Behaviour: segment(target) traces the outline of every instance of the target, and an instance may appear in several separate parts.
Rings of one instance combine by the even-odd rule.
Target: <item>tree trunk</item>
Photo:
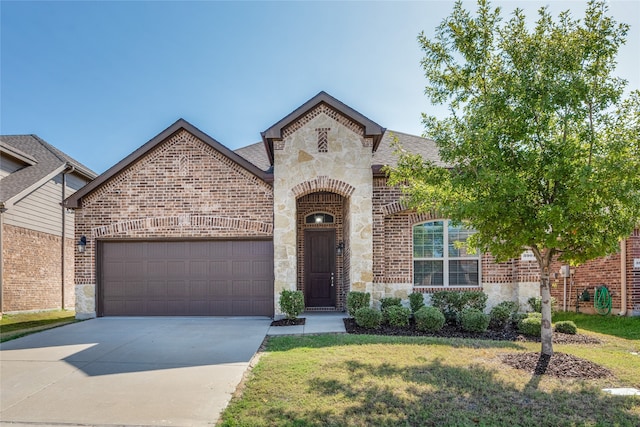
[[[553,354],[553,333],[551,325],[552,316],[551,311],[550,279],[549,270],[550,261],[546,256],[541,264],[540,291],[542,303],[542,323],[541,332],[542,354],[550,356]]]

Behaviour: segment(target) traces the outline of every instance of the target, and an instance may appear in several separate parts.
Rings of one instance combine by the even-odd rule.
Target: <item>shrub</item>
[[[481,291],[466,291],[462,292],[452,291],[438,291],[433,294],[431,298],[432,305],[440,309],[445,316],[447,323],[454,324],[459,322],[462,311],[466,309],[474,309],[482,311],[486,308],[487,295]]]
[[[359,309],[355,313],[355,321],[357,325],[369,329],[375,329],[379,328],[382,320],[382,313],[372,308],[368,307],[364,307]]]
[[[285,314],[287,319],[296,319],[299,314],[304,310],[304,299],[302,291],[296,291],[282,290],[279,303],[281,311]]]
[[[503,301],[491,309],[490,314],[490,326],[495,329],[501,329],[505,327],[510,320],[512,320],[513,316],[518,310],[518,304],[514,302],[510,301]]]
[[[573,321],[560,321],[555,324],[555,331],[558,332],[566,334],[571,334],[573,335],[577,333],[577,327]]]
[[[401,327],[408,326],[411,314],[411,310],[405,307],[394,305],[395,306],[388,307],[383,314],[385,320],[392,326]]]
[[[411,310],[414,314],[423,307],[425,306],[424,302],[424,298],[422,293],[414,292],[409,295],[409,299]]]
[[[416,311],[414,315],[415,320],[417,329],[421,331],[434,332],[441,330],[445,323],[445,317],[442,313],[441,310],[435,307],[427,307],[425,306]]]
[[[521,320],[518,325],[518,328],[521,333],[525,335],[532,336],[536,337],[541,335],[541,318],[536,316],[532,316]]]
[[[516,326],[519,325],[520,321],[528,317],[528,313],[514,313],[511,318],[512,321]]]
[[[381,305],[381,309],[383,312],[387,309],[392,306],[401,306],[401,300],[400,298],[392,297],[384,297],[383,299],[382,297],[380,301]]]
[[[541,313],[542,305],[542,301],[541,297],[532,297],[527,300],[527,301],[531,308],[533,312]],[[556,310],[557,300],[553,297],[551,297],[551,310],[553,314]]]
[[[481,311],[477,309],[473,308],[467,308],[462,311],[460,315],[460,322],[462,327],[465,331],[474,332],[482,332],[486,331],[489,325],[489,316],[485,314]]]
[[[357,310],[365,307],[369,307],[370,303],[370,294],[365,292],[360,292],[352,291],[347,294],[347,309],[350,316],[354,317]]]

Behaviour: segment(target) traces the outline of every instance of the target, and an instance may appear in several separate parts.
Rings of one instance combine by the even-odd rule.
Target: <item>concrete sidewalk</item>
[[[348,317],[347,313],[341,312],[304,312],[298,317],[305,318],[305,325],[291,326],[271,326],[267,332],[267,335],[275,336],[276,335],[300,335],[326,333],[346,333],[343,319]]]

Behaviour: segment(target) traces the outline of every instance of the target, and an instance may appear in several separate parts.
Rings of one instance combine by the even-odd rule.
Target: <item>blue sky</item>
[[[423,93],[426,82],[419,64],[422,54],[415,37],[423,30],[429,35],[453,7],[450,1],[394,2],[282,2],[64,1],[0,1],[0,134],[35,134],[100,173],[182,117],[232,150],[259,141],[261,133],[322,89],[386,128],[421,135],[420,113],[443,115],[445,110],[431,105]],[[640,2],[633,0],[610,0],[610,13],[619,21],[632,25],[627,44],[620,52],[617,74],[629,81],[629,89],[640,88]],[[583,16],[584,1],[533,1],[492,3],[509,12],[518,4],[533,18],[538,8],[548,3],[553,14],[569,8],[577,18]],[[466,6],[475,9],[473,1]]]

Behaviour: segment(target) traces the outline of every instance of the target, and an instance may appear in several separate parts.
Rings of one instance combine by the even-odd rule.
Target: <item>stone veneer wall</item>
[[[61,237],[20,227],[3,224],[2,234],[3,244],[3,297],[2,308],[4,312],[36,310],[60,309],[62,305],[62,284]],[[74,290],[74,240],[67,238],[65,242],[65,308],[73,308],[75,299]]]
[[[284,129],[282,134],[283,140],[274,144],[274,250],[275,300],[276,314],[280,314],[278,305],[279,293],[284,289],[296,289],[298,270],[296,200],[308,194],[330,191],[345,198],[344,221],[345,261],[345,288],[355,289],[372,284],[372,175],[371,171],[372,141],[364,136],[364,128],[322,103]],[[319,150],[319,137],[326,132],[326,152],[324,152],[324,139]]]
[[[271,237],[273,230],[273,191],[271,185],[263,181],[185,130],[181,130],[156,147],[141,159],[131,165],[82,200],[82,207],[76,210],[76,241],[84,234],[88,241],[86,251],[82,254],[76,253],[76,314],[78,318],[90,318],[96,315],[96,239],[222,238]]]

